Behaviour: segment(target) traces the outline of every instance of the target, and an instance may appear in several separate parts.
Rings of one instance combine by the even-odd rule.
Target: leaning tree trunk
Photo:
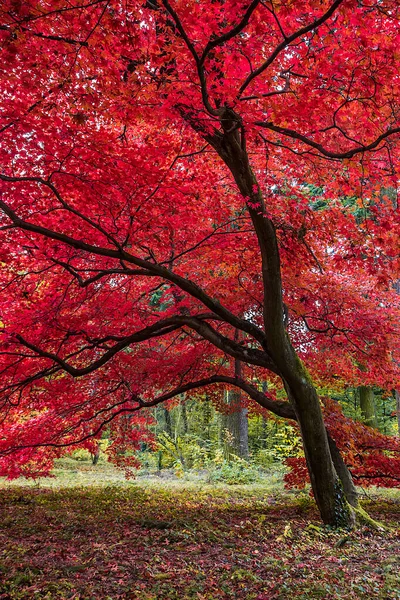
[[[333,464],[319,399],[315,389],[304,366],[299,359],[290,341],[284,326],[284,314],[279,247],[275,227],[267,212],[261,190],[250,165],[246,148],[245,131],[240,118],[232,109],[226,108],[219,119],[224,133],[218,132],[206,137],[230,170],[241,193],[247,202],[247,207],[257,236],[261,257],[264,294],[263,309],[265,336],[265,350],[274,363],[283,380],[299,424],[313,492],[323,521],[331,526],[351,525],[352,519],[344,493]]]
[[[400,393],[399,389],[395,389],[396,409],[397,421],[398,429],[398,436],[400,436]],[[400,279],[399,279],[395,282],[394,287],[395,291],[396,290],[397,294],[400,294]],[[395,204],[395,208],[397,209],[398,208],[397,203],[397,195],[396,197]]]
[[[359,506],[358,494],[353,479],[349,470],[345,463],[338,447],[328,432],[328,442],[333,463],[337,474],[340,480],[346,499],[353,508],[358,508]]]
[[[314,496],[324,523],[334,526],[350,526],[354,523],[346,501],[346,495],[334,466],[318,395],[308,376],[307,372],[295,354],[293,349],[294,359],[297,363],[297,369],[293,364],[283,365],[286,372],[285,384],[288,395],[296,414],[301,433],[304,451]]]

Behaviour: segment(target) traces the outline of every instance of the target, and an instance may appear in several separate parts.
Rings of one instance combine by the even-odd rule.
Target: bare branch
[[[193,317],[187,316],[176,316],[160,320],[154,324],[132,334],[121,338],[98,359],[84,367],[75,367],[53,352],[49,352],[30,342],[17,333],[16,338],[20,344],[34,352],[37,356],[51,360],[67,373],[76,378],[86,375],[102,367],[118,353],[131,345],[157,337],[164,336],[185,326],[195,331],[204,339],[211,342],[214,346],[231,356],[247,363],[265,367],[277,373],[276,366],[266,353],[260,350],[245,347],[231,340],[204,322],[207,318],[215,320],[215,315],[205,314],[200,314]]]
[[[268,410],[281,417],[296,420],[296,416],[292,407],[288,402],[282,401],[274,401],[251,385],[239,378],[220,375],[216,375],[186,384],[180,385],[171,391],[161,395],[149,401],[145,401],[135,394],[128,399],[121,401],[106,409],[102,409],[84,422],[95,420],[102,412],[111,411],[118,406],[130,403],[137,403],[137,407],[131,406],[120,408],[105,419],[97,426],[95,430],[76,440],[65,442],[50,441],[37,444],[27,444],[10,447],[0,452],[0,456],[8,455],[20,450],[31,448],[49,447],[60,448],[74,446],[78,445],[89,439],[96,437],[104,428],[116,418],[122,414],[131,414],[145,408],[153,407],[164,402],[191,390],[200,388],[219,383],[223,383],[235,386],[241,389],[259,404]],[[65,430],[56,434],[57,439],[71,433],[71,430]]]

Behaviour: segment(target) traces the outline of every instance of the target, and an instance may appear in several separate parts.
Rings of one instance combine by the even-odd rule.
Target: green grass
[[[113,486],[130,487],[138,482],[145,482],[147,486],[160,486],[170,488],[205,488],[215,489],[228,487],[222,482],[210,482],[210,477],[206,471],[181,473],[177,474],[172,470],[164,470],[160,472],[154,472],[138,471],[135,479],[127,479],[122,471],[103,459],[94,467],[90,460],[76,460],[67,457],[58,460],[53,471],[53,476],[34,480],[21,478],[10,481],[0,478],[0,489],[4,487],[8,488],[16,486],[39,488],[50,488],[54,489],[87,486],[101,487],[106,486]],[[283,492],[283,469],[276,468],[268,472],[266,477],[262,482],[249,485],[234,485],[241,489],[261,489],[265,492],[267,488],[270,493],[279,494]],[[293,492],[296,496],[299,492]]]
[[[391,528],[388,532],[375,532],[364,526],[355,532],[332,532],[321,526],[313,501],[304,493],[288,493],[283,490],[278,475],[262,484],[242,486],[210,485],[203,481],[150,478],[127,482],[120,473],[105,463],[95,466],[65,459],[59,466],[56,478],[40,482],[40,487],[3,483],[0,492],[0,600],[26,599],[73,600],[208,600],[237,598],[245,600],[330,599],[363,599],[400,600],[400,547],[399,542],[400,490],[373,492],[363,505],[373,517],[383,521]]]

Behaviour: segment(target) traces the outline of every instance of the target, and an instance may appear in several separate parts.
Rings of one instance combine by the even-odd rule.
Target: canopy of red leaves
[[[275,1],[222,0],[203,2],[180,0],[93,0],[87,3],[61,0],[2,0],[0,11],[1,66],[0,143],[1,378],[0,471],[11,476],[44,472],[69,443],[89,445],[105,425],[112,424],[118,444],[134,448],[148,419],[141,406],[188,391],[195,382],[217,383],[220,376],[232,376],[234,358],[241,358],[245,382],[266,374],[258,350],[263,323],[263,291],[259,246],[243,199],[230,174],[206,140],[220,132],[220,109],[240,115],[240,132],[279,239],[288,333],[317,383],[375,384],[390,389],[398,383],[399,303],[393,285],[399,276],[397,188],[400,93],[399,76],[400,9],[397,0]],[[239,341],[233,335],[242,328]]]

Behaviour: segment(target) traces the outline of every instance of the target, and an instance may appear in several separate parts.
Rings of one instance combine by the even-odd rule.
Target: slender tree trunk
[[[265,417],[263,415],[261,418],[261,424],[262,436],[261,443],[260,445],[262,449],[266,449],[267,447],[267,421]]]
[[[376,410],[374,398],[374,393],[372,387],[363,386],[358,387],[359,393],[360,405],[361,411],[365,424],[373,428],[378,429],[378,423],[376,414]]]
[[[267,421],[263,415],[262,418],[262,441],[261,446],[263,449],[267,448]],[[268,383],[267,381],[263,381],[261,387],[263,393],[265,394],[268,390]]]
[[[92,464],[96,466],[99,460],[100,454],[100,444],[97,444],[97,446],[94,453],[92,455]]]
[[[181,413],[182,419],[183,433],[186,434],[188,433],[189,428],[188,424],[188,420],[186,406],[185,402],[183,399],[181,406]]]
[[[240,394],[238,400],[239,407],[238,412],[239,445],[239,456],[247,461],[249,457],[248,436],[248,412],[247,408],[243,407],[242,402],[242,394]],[[239,360],[235,360],[235,376],[241,379],[242,375],[242,365]]]
[[[261,256],[264,293],[263,308],[265,339],[264,349],[276,366],[284,383],[299,424],[313,492],[323,521],[331,526],[351,525],[352,518],[344,493],[333,464],[319,399],[315,389],[304,366],[299,359],[290,341],[284,326],[284,309],[283,302],[280,257],[276,231],[273,221],[269,218],[262,193],[250,165],[246,147],[245,130],[239,117],[233,110],[226,108],[220,120],[223,133],[218,132],[205,138],[211,143],[230,170],[241,193],[247,200],[247,206],[257,237]]]
[[[239,416],[239,429],[240,451],[240,455],[242,459],[249,460],[248,432],[248,412],[247,408],[241,408]]]

